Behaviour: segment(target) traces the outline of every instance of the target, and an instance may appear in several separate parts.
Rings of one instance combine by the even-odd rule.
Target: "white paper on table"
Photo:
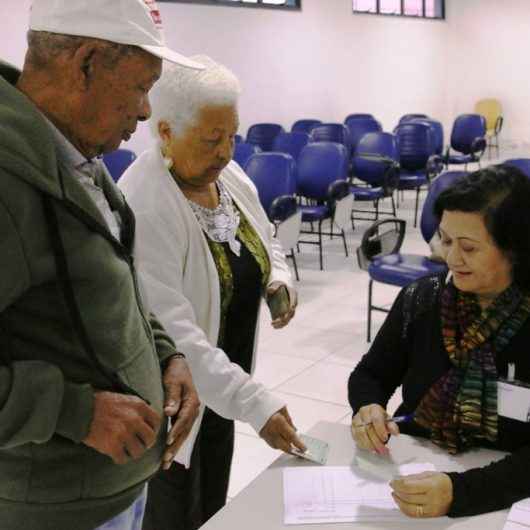
[[[508,515],[507,521],[504,527],[504,530],[518,530],[530,528],[530,498],[518,502],[512,505],[512,507]]]
[[[413,521],[400,512],[391,495],[391,489],[388,483],[373,482],[358,474],[354,468],[343,466],[331,466],[327,467],[289,467],[283,469],[284,505],[284,525],[363,521]],[[403,475],[435,470],[434,465],[427,463],[410,463],[399,466],[399,473]]]

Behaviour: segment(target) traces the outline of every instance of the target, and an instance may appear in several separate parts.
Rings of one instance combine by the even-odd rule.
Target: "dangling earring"
[[[173,161],[172,158],[168,157],[165,151],[164,146],[161,147],[161,152],[163,156],[163,160],[164,164],[168,170],[172,170],[171,169],[173,165]]]

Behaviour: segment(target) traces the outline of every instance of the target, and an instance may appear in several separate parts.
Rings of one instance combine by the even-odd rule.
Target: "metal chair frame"
[[[402,246],[404,240],[406,228],[406,221],[398,218],[379,220],[366,230],[364,234],[360,245],[357,249],[357,258],[360,269],[364,270],[368,270],[369,264],[375,257],[398,253]],[[369,279],[368,294],[367,325],[367,342],[371,342],[372,311],[388,313],[389,309],[373,304],[373,286],[374,280]],[[391,249],[384,249],[383,244],[384,238],[389,238],[392,234],[396,234],[395,241]],[[381,233],[381,227],[387,225],[393,225],[393,229]]]
[[[318,228],[316,232],[313,227],[313,222],[311,222],[311,230],[301,230],[300,233],[305,234],[318,235],[318,240],[299,240],[297,244],[310,244],[319,246],[319,254],[320,270],[323,270],[323,247],[322,236],[328,236],[332,237],[337,236],[342,237],[346,257],[349,256],[344,228],[342,218],[338,224],[339,232],[334,231],[334,226],[336,223],[337,206],[339,202],[344,210],[352,207],[348,205],[353,203],[353,197],[349,190],[349,183],[345,180],[336,180],[329,185],[327,192],[327,200],[331,213],[330,217],[318,220]],[[330,221],[330,232],[322,232],[322,224],[328,220]]]

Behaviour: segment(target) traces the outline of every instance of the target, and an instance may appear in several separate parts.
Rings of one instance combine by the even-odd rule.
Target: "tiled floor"
[[[305,432],[320,420],[349,423],[351,415],[347,400],[347,377],[362,355],[367,351],[366,334],[367,274],[358,268],[355,252],[364,231],[371,223],[358,221],[354,232],[350,227],[347,233],[350,256],[345,258],[342,240],[325,240],[325,271],[318,270],[317,246],[303,245],[298,258],[301,280],[298,284],[299,305],[297,314],[288,327],[282,330],[274,330],[270,325],[270,318],[266,307],[262,312],[255,378],[284,399],[299,431]],[[236,422],[236,446],[230,483],[229,497],[233,497],[246,486],[278,456],[277,452],[268,447],[248,425]],[[398,216],[407,220],[407,232],[402,251],[425,254],[430,251],[418,228],[413,228],[414,192],[407,192],[398,212]],[[397,288],[379,284],[374,287],[374,302],[381,304],[390,304],[398,292]],[[502,159],[530,155],[527,149],[503,153]],[[374,333],[383,320],[384,314],[374,313]],[[395,409],[401,400],[398,391],[389,404],[389,410]]]

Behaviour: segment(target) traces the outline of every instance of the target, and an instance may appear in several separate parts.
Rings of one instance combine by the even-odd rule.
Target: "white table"
[[[351,523],[287,526],[283,525],[283,495],[282,468],[288,466],[303,466],[315,464],[283,454],[226,506],[203,526],[201,530],[281,530],[301,528],[308,530],[335,530],[339,527],[351,526],[364,530],[389,529],[401,529],[502,530],[509,510],[500,511],[473,517],[452,519],[445,518],[435,519],[411,519],[404,523]],[[420,462],[432,462],[439,471],[460,471],[474,467],[482,466],[492,461],[502,458],[503,453],[485,449],[480,449],[456,456],[449,455],[426,440],[403,435],[392,437],[389,444],[393,457],[398,461],[410,459]],[[354,458],[355,448],[351,438],[349,426],[335,423],[319,422],[307,433],[327,441],[331,448],[327,465],[349,465]]]

